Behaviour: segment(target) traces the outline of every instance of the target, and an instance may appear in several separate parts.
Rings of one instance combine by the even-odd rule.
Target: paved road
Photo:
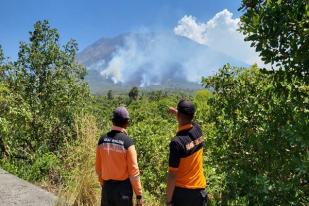
[[[1,169],[0,170],[0,206],[52,206],[55,204],[57,197],[52,194],[44,190],[25,181],[20,179],[17,177],[12,175]]]

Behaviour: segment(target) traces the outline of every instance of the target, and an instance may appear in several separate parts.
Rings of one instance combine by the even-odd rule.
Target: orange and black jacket
[[[140,180],[139,175],[140,174],[137,161],[137,156],[135,148],[133,143],[131,139],[127,135],[125,130],[121,128],[117,127],[113,127],[111,131],[105,135],[102,136],[99,141],[96,152],[96,171],[98,175],[100,183],[102,184],[106,181],[111,180],[121,181],[125,180],[129,178],[131,182],[134,191],[137,196],[142,195],[142,189]]]
[[[189,124],[183,126],[179,128],[177,134],[172,140],[170,144],[169,168],[169,172],[173,172],[176,173],[176,187],[191,189],[204,189],[206,186],[206,179],[204,175],[203,168],[203,154],[204,142],[202,138],[202,132],[199,126],[195,124]]]

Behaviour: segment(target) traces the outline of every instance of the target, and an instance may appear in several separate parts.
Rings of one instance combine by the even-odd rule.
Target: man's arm
[[[98,176],[98,179],[101,185],[103,186],[103,180],[101,176],[102,162],[100,155],[99,147],[97,145],[96,152],[96,159],[95,166],[96,172]]]
[[[178,111],[177,110],[177,109],[173,107],[169,107],[168,110],[169,113],[176,116]]]
[[[140,174],[138,165],[137,160],[137,155],[134,144],[133,146],[132,144],[128,149],[127,159],[129,175],[130,175],[130,181],[132,185],[135,194],[136,194],[138,205],[142,205],[142,199],[141,201],[142,193],[142,188],[139,174]]]
[[[166,205],[171,205],[172,201],[173,194],[174,192],[176,181],[176,172],[169,171],[168,174],[167,184],[166,199]]]
[[[177,143],[175,141],[171,141],[170,146],[169,144],[170,149],[169,160],[169,166],[167,183],[166,200],[167,205],[172,205],[172,202],[174,190],[175,189],[177,173],[180,162],[179,147]]]

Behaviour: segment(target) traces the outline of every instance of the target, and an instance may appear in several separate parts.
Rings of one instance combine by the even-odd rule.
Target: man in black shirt
[[[195,112],[195,108],[191,101],[181,100],[178,104],[177,109],[171,108],[168,110],[175,115],[178,123],[178,130],[175,137],[172,140],[170,144],[169,167],[167,187],[167,200],[166,205],[171,206],[203,206],[207,204],[206,181],[203,170],[203,155],[204,141],[202,137],[202,132],[200,127],[192,122]]]

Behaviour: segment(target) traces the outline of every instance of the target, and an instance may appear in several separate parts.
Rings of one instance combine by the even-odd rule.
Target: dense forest
[[[0,46],[0,167],[20,177],[56,193],[62,200],[58,205],[97,205],[100,197],[99,193],[100,187],[94,170],[95,150],[99,135],[110,130],[112,110],[120,105],[127,105],[131,118],[128,131],[135,143],[138,154],[138,159],[147,205],[163,205],[168,164],[168,145],[177,128],[176,122],[167,112],[168,106],[174,106],[181,99],[191,99],[198,109],[194,120],[202,126],[206,145],[204,157],[210,202],[210,205],[309,205],[309,199],[309,148],[309,4],[307,0],[243,0],[240,9],[243,13],[241,19],[240,30],[262,58],[271,68],[259,68],[255,65],[248,68],[238,68],[222,62],[222,66],[215,75],[201,78],[203,88],[191,94],[178,92],[160,91],[144,92],[135,86],[127,95],[119,95],[110,90],[107,95],[98,96],[92,95],[84,78],[87,74],[86,68],[78,63],[76,56],[78,50],[76,41],[72,40],[63,45],[60,44],[58,31],[50,26],[48,21],[38,21],[30,33],[28,42],[21,42],[17,60],[13,61],[5,57]]]

